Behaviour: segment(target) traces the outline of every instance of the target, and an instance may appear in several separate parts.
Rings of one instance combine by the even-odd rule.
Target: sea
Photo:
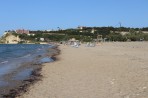
[[[54,61],[51,56],[54,53],[53,48],[56,45],[46,44],[0,44],[0,92],[3,92],[1,91],[6,89],[4,88],[16,86],[18,82],[18,81],[22,81],[30,77],[31,73],[35,68],[36,67],[31,65],[37,65],[39,66],[40,64],[52,62]]]

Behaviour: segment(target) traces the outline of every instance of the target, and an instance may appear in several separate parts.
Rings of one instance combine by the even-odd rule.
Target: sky
[[[148,0],[0,0],[0,35],[1,35],[7,30],[25,29],[32,30],[46,30],[57,29],[57,27],[59,27],[63,29],[71,28],[75,28],[79,26],[95,26],[99,27],[106,26],[113,26],[118,27],[120,22],[122,26],[127,27],[148,27]]]

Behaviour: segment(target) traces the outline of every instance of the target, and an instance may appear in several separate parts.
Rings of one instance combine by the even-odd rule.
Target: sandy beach
[[[148,98],[148,42],[112,42],[110,43],[104,43],[100,44],[95,47],[86,47],[82,45],[78,48],[74,48],[70,46],[59,45],[59,49],[61,50],[61,54],[57,56],[58,60],[56,62],[50,63],[45,64],[41,72],[43,76],[42,80],[29,87],[28,92],[18,98]]]

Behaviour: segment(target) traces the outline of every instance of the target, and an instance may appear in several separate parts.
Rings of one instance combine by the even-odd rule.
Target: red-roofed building
[[[17,32],[15,33],[22,34],[29,34],[29,30],[19,29],[15,31]]]

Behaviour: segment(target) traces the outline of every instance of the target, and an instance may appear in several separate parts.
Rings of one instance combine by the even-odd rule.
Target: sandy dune
[[[48,64],[43,67],[42,73],[44,77],[43,80],[30,87],[28,92],[21,96],[20,98],[148,98],[148,42],[131,42],[121,43],[115,42],[117,43],[104,43],[101,45],[94,47],[86,47],[83,45],[78,48],[74,48],[67,46],[62,45],[59,47],[61,50],[61,54],[57,57],[61,60]]]

